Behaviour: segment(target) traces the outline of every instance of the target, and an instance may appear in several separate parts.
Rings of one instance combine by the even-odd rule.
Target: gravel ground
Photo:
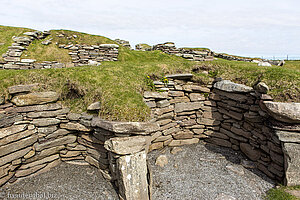
[[[255,169],[247,169],[240,165],[241,160],[247,160],[243,155],[228,148],[224,148],[202,143],[181,147],[182,150],[174,155],[170,153],[170,148],[165,149],[165,151],[157,151],[151,152],[148,156],[150,165],[152,170],[153,186],[153,200],[163,200],[168,199],[177,200],[197,200],[258,200],[262,199],[266,191],[274,186],[274,182],[268,178],[262,173]],[[160,155],[166,155],[169,163],[163,167],[155,165],[155,160]]]
[[[104,200],[110,200],[119,199],[114,189],[110,183],[103,178],[101,174],[96,168],[89,166],[72,165],[70,164],[63,163],[58,166],[45,173],[35,176],[23,179],[13,184],[0,188],[0,199],[28,199],[32,200],[41,199],[75,200],[82,200],[86,199],[91,200],[95,199]],[[24,195],[32,195],[27,197]]]

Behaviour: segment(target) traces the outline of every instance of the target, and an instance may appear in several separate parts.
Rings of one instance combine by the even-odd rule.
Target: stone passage
[[[189,144],[197,144],[200,140],[220,146],[243,152],[253,162],[253,166],[278,182],[283,182],[287,185],[300,185],[299,159],[300,153],[300,103],[283,103],[273,102],[271,97],[266,94],[268,90],[267,86],[262,83],[257,84],[254,88],[224,80],[219,80],[210,85],[204,86],[192,81],[192,74],[167,75],[168,82],[164,83],[157,81],[153,82],[157,89],[165,92],[144,92],[144,101],[151,109],[152,122],[118,122],[106,121],[85,113],[80,114],[70,113],[68,108],[63,107],[59,102],[59,95],[55,92],[34,92],[34,88],[39,86],[37,84],[12,86],[8,88],[9,98],[0,100],[0,186],[11,183],[29,176],[43,173],[63,162],[74,164],[88,164],[97,168],[107,180],[112,182],[121,199],[151,199],[151,178],[147,163],[147,152],[168,146],[173,147]]]

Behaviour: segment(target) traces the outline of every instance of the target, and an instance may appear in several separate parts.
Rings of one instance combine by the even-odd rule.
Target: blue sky
[[[0,19],[0,24],[33,28],[38,30],[61,29],[67,29],[107,36],[112,39],[119,38],[129,40],[132,46],[138,43],[147,43],[151,45],[168,41],[174,41],[177,47],[208,47],[215,51],[248,56],[283,56],[287,55],[300,57],[300,0],[246,0],[242,1],[236,0],[188,0],[184,1],[180,0],[95,0],[1,0]]]

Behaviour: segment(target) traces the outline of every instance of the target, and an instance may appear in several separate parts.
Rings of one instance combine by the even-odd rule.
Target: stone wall
[[[161,149],[166,146],[173,147],[197,143],[201,140],[217,145],[243,152],[251,161],[247,162],[252,167],[256,167],[270,177],[288,185],[300,185],[299,161],[300,153],[300,104],[279,103],[273,102],[271,97],[266,94],[268,90],[266,84],[260,83],[253,88],[227,81],[219,80],[210,85],[204,86],[192,81],[192,74],[167,75],[168,83],[153,81],[156,87],[160,92],[144,92],[144,101],[151,109],[152,122],[114,122],[104,120],[86,113],[78,114],[72,113],[59,102],[59,95],[55,92],[34,92],[38,84],[8,87],[9,99],[0,100],[0,185],[14,182],[20,179],[42,173],[63,162],[67,162],[71,164],[92,165],[98,168],[106,179],[113,183],[121,199],[151,199],[151,174],[147,167],[147,153],[152,150]]]
[[[0,69],[17,69],[15,70],[24,69],[40,69],[57,68],[61,68],[73,66],[92,65],[100,65],[100,61],[117,61],[118,55],[118,45],[114,44],[88,45],[72,44],[65,45],[63,44],[57,44],[59,48],[69,49],[70,51],[69,55],[71,56],[73,65],[69,64],[60,63],[56,61],[45,61],[37,63],[35,59],[20,59],[23,53],[31,43],[35,40],[40,40],[45,38],[50,35],[49,31],[40,32],[39,30],[34,32],[27,32],[23,34],[24,36],[17,37],[13,36],[14,43],[8,47],[8,51],[2,55],[4,62],[0,62]],[[47,45],[51,43],[51,39],[42,42],[43,45]],[[60,37],[65,37],[63,35]]]
[[[191,81],[192,75],[189,74],[178,75],[166,76],[170,80],[167,84],[155,81],[154,83],[157,89],[165,92],[145,92],[144,97],[145,103],[151,108],[153,120],[160,125],[160,132],[153,135],[154,139],[150,146],[150,150],[160,149],[166,146],[172,147],[187,144],[197,143],[201,139],[213,144],[234,149],[242,152],[252,161],[251,164],[263,172],[271,178],[281,182],[284,180],[287,185],[292,185],[296,183],[300,176],[298,159],[293,159],[299,156],[299,134],[300,130],[298,125],[300,122],[300,104],[287,104],[271,102],[272,98],[266,94],[267,90],[267,86],[261,83],[257,85],[255,90],[251,87],[233,83],[229,81],[220,81],[208,86],[202,86]],[[283,130],[277,131],[279,126]]]
[[[106,121],[85,113],[79,114],[71,113],[68,108],[63,107],[59,101],[59,95],[55,92],[33,92],[39,85],[34,84],[30,85],[20,85],[7,88],[10,96],[9,99],[2,99],[0,103],[0,186],[8,183],[12,183],[23,178],[40,174],[47,171],[63,162],[82,165],[91,165],[99,169],[102,174],[107,180],[112,182],[123,199],[149,199],[148,180],[148,175],[146,160],[146,155],[150,141],[150,135],[158,130],[158,125],[154,123],[124,122],[116,122]]]
[[[196,61],[212,61],[213,59],[213,52],[207,49],[200,50],[196,50],[191,48],[176,48],[174,43],[170,42],[165,42],[167,43],[159,44],[153,46],[153,50],[160,50],[164,52],[165,53],[182,57],[189,60]]]
[[[119,46],[115,44],[111,44],[91,45],[81,45],[77,44],[75,45],[67,45],[61,46],[60,44],[60,48],[64,48],[70,50],[69,56],[70,55],[75,66],[90,65],[100,65],[100,62],[105,61],[117,61],[118,59],[118,50]]]
[[[131,49],[131,45],[130,45],[129,41],[119,39],[115,39],[114,41],[121,45],[130,49]]]

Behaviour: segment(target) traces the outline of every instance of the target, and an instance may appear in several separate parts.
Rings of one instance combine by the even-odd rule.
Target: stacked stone
[[[157,132],[152,135],[152,143],[149,150],[159,149],[165,146],[179,146],[189,144],[198,143],[205,129],[213,129],[214,123],[209,120],[201,120],[202,115],[201,114],[207,110],[211,110],[211,102],[209,102],[207,98],[210,91],[209,86],[202,86],[190,81],[192,74],[181,74],[177,75],[173,75],[167,76],[168,83],[156,81],[154,83],[157,89],[165,92],[144,92],[144,101],[151,109],[152,116],[156,122],[160,125],[160,132]]]
[[[172,42],[166,42],[166,43],[154,45],[153,48],[153,50],[160,50],[165,53],[173,55],[175,55],[179,53],[179,50],[176,48],[174,43]]]
[[[170,42],[165,42],[167,43],[159,44],[153,46],[153,50],[160,50],[164,52],[165,53],[178,56],[193,61],[212,61],[214,57],[213,58],[213,53],[209,50],[201,50],[203,51],[198,50],[183,48],[176,49],[178,48],[176,48],[174,43]]]
[[[99,118],[93,118],[92,125],[96,130],[95,135],[99,140],[104,141],[104,146],[108,153],[109,165],[109,170],[111,174],[110,180],[118,189],[118,191],[122,199],[142,199],[146,200],[150,199],[148,191],[149,184],[146,157],[151,139],[150,135],[158,132],[159,127],[157,123],[137,122],[112,122],[103,120]]]
[[[114,41],[121,45],[130,49],[131,49],[131,45],[130,45],[129,41],[119,39],[115,39]]]
[[[244,58],[231,55],[229,55],[221,53],[215,53],[214,55],[215,57],[224,59],[228,60],[241,61],[247,62],[251,62],[254,60],[249,58]]]
[[[214,84],[214,88],[210,97],[210,99],[216,103],[216,108],[218,115],[212,115],[212,119],[218,120],[219,129],[207,138],[206,141],[218,145],[231,148],[235,150],[240,150],[250,159],[255,162],[255,166],[270,177],[281,181],[284,175],[283,160],[283,154],[280,141],[272,131],[268,125],[269,116],[266,112],[262,111],[259,105],[260,100],[272,100],[268,95],[259,95],[253,91],[253,87],[248,87],[240,84],[236,84],[229,81],[221,81]],[[208,135],[206,132],[204,134]]]
[[[57,165],[62,161],[70,162],[74,161],[88,164],[84,160],[88,161],[87,154],[87,148],[79,143],[79,138],[83,138],[90,133],[91,129],[84,125],[88,125],[87,118],[89,117],[83,115],[79,117],[81,124],[74,119],[70,117],[69,109],[63,108],[61,104],[57,102],[59,97],[58,93],[52,92],[32,92],[37,85],[21,85],[8,88],[11,97],[10,102],[0,106],[0,144],[1,151],[0,155],[1,159],[0,166],[0,186],[8,182],[15,182],[17,179],[44,172]]]
[[[92,63],[94,64],[99,63],[103,61],[117,61],[118,59],[118,50],[119,46],[115,44],[111,44],[91,45],[82,45],[78,44],[74,45],[70,44],[72,45],[61,45],[58,47],[71,50],[69,54],[71,56],[72,60],[72,61],[75,65],[76,66],[88,65]]]
[[[138,44],[135,46],[135,50],[140,51],[152,51],[152,47],[151,46],[147,44],[144,44],[140,43],[142,44]]]
[[[37,39],[43,39],[49,35],[50,35],[50,32],[46,31],[43,32],[37,31],[33,32],[27,32],[22,35],[26,35],[25,36],[15,37],[14,35],[13,39],[14,43],[10,46],[8,47],[8,51],[4,54],[2,56],[5,62],[5,64],[3,64],[3,69],[29,69],[34,68],[33,63],[36,61],[32,59],[22,59],[20,58],[24,50],[26,50],[26,47],[30,45],[31,42]]]
[[[201,50],[196,50],[183,48],[179,48],[179,53],[176,55],[182,57],[189,60],[196,61],[213,61],[214,57],[213,58],[213,53],[209,50],[204,50],[206,49],[199,51]]]

